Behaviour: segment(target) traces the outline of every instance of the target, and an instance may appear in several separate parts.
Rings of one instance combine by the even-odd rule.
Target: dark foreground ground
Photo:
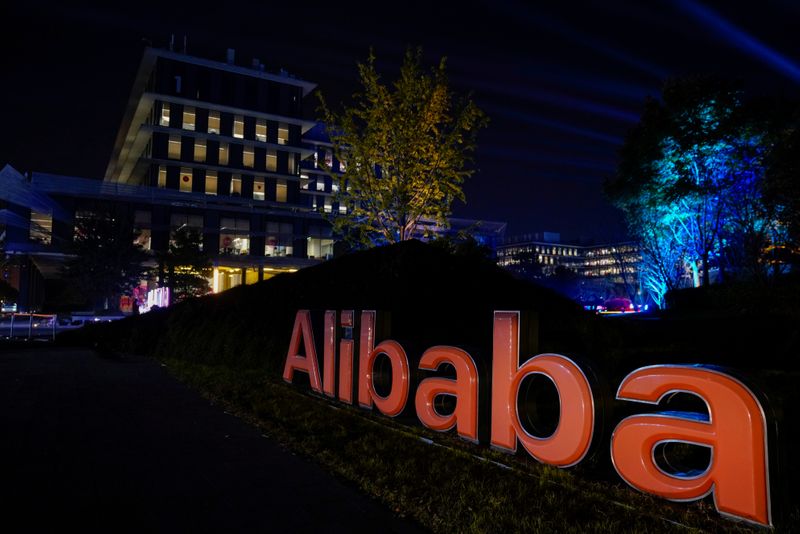
[[[86,350],[45,347],[18,350],[0,346],[0,510],[0,532],[68,531],[212,532],[355,532],[359,531],[414,532],[418,527],[394,516],[390,511],[328,475],[317,466],[286,451],[252,427],[219,409],[172,378],[154,361],[139,358],[107,359]]]

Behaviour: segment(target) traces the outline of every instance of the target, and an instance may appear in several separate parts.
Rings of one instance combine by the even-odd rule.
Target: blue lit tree
[[[777,238],[776,229],[781,226],[776,212],[764,202],[762,192],[766,159],[771,145],[768,134],[769,127],[752,108],[743,104],[741,92],[731,84],[715,78],[693,78],[671,81],[665,85],[661,101],[648,100],[640,123],[629,135],[621,152],[621,161],[615,178],[607,184],[607,191],[613,202],[626,213],[629,231],[639,240],[643,258],[642,273],[643,283],[656,303],[662,305],[665,292],[683,286],[709,285],[714,271],[720,281],[730,277],[758,277],[765,273],[764,250]]]

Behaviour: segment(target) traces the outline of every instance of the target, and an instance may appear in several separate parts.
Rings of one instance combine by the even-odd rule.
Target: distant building
[[[510,238],[497,247],[497,264],[528,278],[544,280],[557,276],[574,275],[574,283],[569,296],[583,302],[590,302],[616,296],[641,296],[639,285],[639,265],[641,258],[636,243],[629,242],[598,244],[586,244],[566,243],[561,241],[560,234],[551,231]]]

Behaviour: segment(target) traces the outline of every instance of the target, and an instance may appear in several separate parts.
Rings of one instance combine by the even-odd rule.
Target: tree
[[[774,114],[786,120],[775,120],[776,125],[771,131],[771,137],[775,145],[768,156],[764,188],[764,197],[766,205],[783,224],[773,230],[778,234],[772,241],[776,244],[770,250],[770,260],[773,265],[784,263],[800,263],[800,106],[796,103],[782,102]]]
[[[661,101],[649,99],[639,125],[629,134],[621,151],[621,160],[614,180],[608,183],[606,190],[614,203],[625,212],[630,232],[639,240],[643,258],[643,282],[656,303],[663,302],[664,292],[690,282],[695,286],[710,284],[712,270],[716,270],[721,281],[730,276],[757,276],[764,270],[763,251],[769,242],[778,221],[763,201],[762,191],[765,160],[770,148],[767,130],[751,107],[744,104],[741,91],[731,83],[716,77],[674,79],[665,85]]]
[[[346,239],[368,246],[381,243],[392,243],[413,238],[422,219],[429,219],[445,227],[453,200],[464,200],[462,184],[474,171],[468,168],[475,147],[478,130],[489,122],[469,97],[457,97],[448,88],[444,59],[429,73],[421,65],[421,49],[407,51],[398,79],[391,86],[383,84],[375,66],[375,56],[370,52],[367,62],[358,66],[363,91],[354,95],[354,104],[338,114],[331,111],[320,94],[321,107],[337,161],[347,163],[340,177],[327,165],[322,166],[340,185],[335,200],[348,211],[331,218],[335,231]]]
[[[137,236],[131,222],[107,212],[93,213],[82,216],[76,216],[74,240],[69,248],[72,258],[64,265],[64,278],[68,281],[75,293],[93,306],[104,309],[109,309],[109,303],[130,292],[142,279],[147,277],[150,269],[144,263],[150,258],[134,240]]]
[[[205,295],[210,291],[208,279],[212,274],[212,264],[207,254],[201,250],[202,236],[200,232],[187,226],[182,226],[173,232],[172,238],[167,252],[159,257],[160,268],[165,272],[167,285],[170,289],[171,297],[176,302],[187,298]]]

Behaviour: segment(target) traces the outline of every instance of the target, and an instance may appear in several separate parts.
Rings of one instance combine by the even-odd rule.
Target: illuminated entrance
[[[214,268],[211,283],[213,293],[218,293],[243,284],[248,285],[254,284],[260,280],[266,280],[282,272],[296,272],[297,268],[273,267],[235,267],[219,266]],[[259,271],[261,271],[261,277],[259,280]]]

